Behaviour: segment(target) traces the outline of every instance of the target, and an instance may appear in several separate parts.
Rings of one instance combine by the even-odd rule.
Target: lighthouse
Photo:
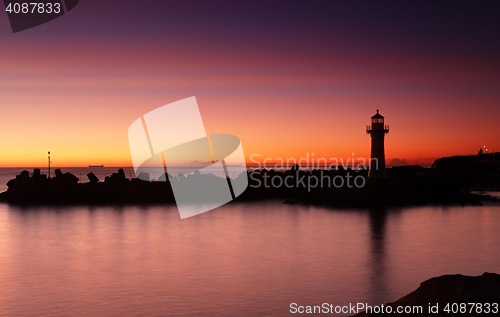
[[[379,114],[379,110],[377,108],[377,113],[371,117],[371,126],[366,126],[366,133],[371,135],[371,156],[370,163],[369,178],[387,178],[387,174],[385,160],[385,151],[384,142],[385,136],[389,131],[389,126],[384,124],[384,117]]]

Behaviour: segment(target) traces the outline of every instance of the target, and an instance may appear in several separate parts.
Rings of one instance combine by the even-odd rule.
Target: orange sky
[[[445,39],[423,37],[415,30],[413,50],[404,37],[381,38],[376,36],[358,39],[354,34],[364,29],[312,36],[306,32],[288,38],[277,25],[274,32],[243,28],[242,35],[216,24],[206,38],[192,30],[183,35],[145,29],[143,37],[139,23],[125,32],[95,18],[92,25],[84,24],[93,14],[88,6],[81,4],[74,12],[40,27],[14,34],[8,32],[5,21],[1,21],[0,86],[1,123],[0,128],[0,166],[45,166],[50,149],[54,166],[131,166],[127,132],[130,124],[143,114],[168,103],[196,95],[207,133],[229,133],[240,137],[246,157],[257,154],[262,158],[301,158],[312,152],[317,157],[331,158],[370,157],[370,137],[365,134],[365,127],[378,106],[391,130],[386,139],[386,157],[428,163],[440,156],[474,154],[483,145],[492,150],[500,151],[498,123],[500,119],[500,65],[498,52],[489,50],[488,41],[482,49],[472,49],[474,35]]]

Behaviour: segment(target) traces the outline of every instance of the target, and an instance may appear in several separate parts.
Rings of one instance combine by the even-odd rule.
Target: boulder
[[[493,273],[485,273],[480,276],[448,275],[432,278],[421,283],[420,287],[413,292],[401,298],[395,302],[386,304],[383,306],[392,306],[394,313],[398,306],[423,306],[423,313],[417,313],[399,314],[406,316],[454,316],[455,314],[444,311],[447,304],[459,303],[466,303],[468,312],[457,315],[464,316],[498,316],[498,314],[490,313],[491,314],[478,313],[474,308],[471,312],[469,303],[500,303],[500,275]],[[363,312],[355,315],[355,317],[370,316],[393,316],[398,314],[390,313],[380,314]],[[428,311],[429,304],[432,306],[438,305],[438,313],[432,313]]]

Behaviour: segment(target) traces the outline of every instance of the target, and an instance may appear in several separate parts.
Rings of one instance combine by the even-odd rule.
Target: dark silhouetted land
[[[461,275],[446,275],[429,279],[421,283],[420,287],[413,292],[392,303],[385,304],[384,306],[389,306],[393,309],[393,314],[387,313],[367,313],[366,311],[355,315],[355,317],[376,316],[392,316],[396,315],[413,316],[499,316],[498,305],[496,311],[493,303],[500,303],[500,275],[493,273],[484,273],[483,275],[474,277]],[[419,306],[423,309],[421,313],[395,314],[396,310],[398,306]],[[450,307],[454,303],[459,305],[462,303],[466,305],[466,312],[452,313],[453,309],[457,312],[458,307]],[[434,306],[438,305],[438,309],[436,313],[430,313],[428,310],[429,305]],[[482,305],[473,307],[467,303],[475,303]],[[487,307],[486,303],[489,303],[489,313],[485,313]],[[445,312],[447,303],[449,308],[452,312]]]
[[[319,204],[333,207],[352,208],[364,208],[437,204],[480,204],[485,201],[496,202],[496,198],[470,193],[479,190],[500,190],[500,155],[492,154],[483,154],[471,156],[449,157],[436,160],[431,169],[415,165],[387,168],[388,179],[368,179],[368,170],[356,171],[340,166],[336,169],[304,171],[295,166],[284,172],[263,169],[241,174],[237,177],[248,177],[248,189],[236,200],[243,201],[274,199],[282,199],[287,203]],[[171,183],[207,182],[209,184],[228,182],[226,178],[218,177],[212,174],[180,175],[176,177],[165,173],[156,180],[146,181],[140,179],[149,179],[148,175],[130,179],[126,178],[124,171],[120,170],[101,181],[92,173],[87,174],[89,182],[82,183],[75,175],[56,170],[56,176],[49,179],[36,168],[31,175],[28,171],[23,171],[14,179],[8,182],[8,190],[0,195],[0,200],[18,204],[45,203],[49,204],[66,203],[88,204],[97,203],[125,204],[132,203],[150,204],[165,203],[175,203]]]

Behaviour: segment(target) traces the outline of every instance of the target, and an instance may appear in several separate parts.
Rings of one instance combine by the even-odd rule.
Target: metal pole
[[[50,151],[48,151],[48,177],[50,180],[50,161],[51,163],[50,158]]]

